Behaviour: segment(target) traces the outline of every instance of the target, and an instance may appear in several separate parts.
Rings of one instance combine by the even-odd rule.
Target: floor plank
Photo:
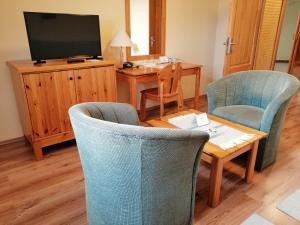
[[[47,148],[45,161],[34,161],[33,153],[30,146],[23,141],[15,143],[0,146],[0,225],[82,225],[86,224],[86,219],[84,189],[84,181],[78,153],[74,141]],[[276,209],[276,204],[300,187],[300,108],[300,92],[298,92],[289,108],[283,130],[277,162],[261,173],[255,173],[254,180],[251,184],[246,184],[241,177],[244,173],[242,167],[231,162],[227,163],[222,183],[222,203],[215,209],[209,208],[206,203],[208,194],[209,174],[210,170],[208,165],[201,164],[197,184],[197,190],[194,221],[194,225],[237,225],[255,212],[276,224],[293,225],[299,224],[295,220]],[[206,111],[207,100],[201,97],[200,103],[201,111]],[[147,113],[150,119],[160,115],[157,109]],[[167,113],[175,112],[176,106],[167,107]],[[192,107],[192,101],[188,101],[184,107],[188,108]]]

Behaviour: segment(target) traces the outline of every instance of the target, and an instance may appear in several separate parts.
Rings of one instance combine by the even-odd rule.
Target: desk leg
[[[254,142],[252,148],[249,152],[248,160],[247,163],[245,179],[247,183],[250,183],[252,181],[254,173],[254,169],[256,160],[258,147],[259,141],[255,141],[257,142]]]
[[[209,195],[208,204],[209,206],[214,208],[218,206],[220,201],[220,196],[222,179],[223,165],[223,161],[220,159],[214,157],[212,160],[211,167],[210,180]]]
[[[132,105],[137,109],[138,109],[137,102],[137,94],[138,96],[137,89],[137,84],[136,79],[132,79],[132,77],[129,82],[130,96],[130,101],[131,105]]]
[[[201,69],[199,68],[197,68],[195,72],[196,76],[195,85],[195,91],[194,104],[194,108],[197,110],[199,110],[199,103],[200,89],[200,85]]]

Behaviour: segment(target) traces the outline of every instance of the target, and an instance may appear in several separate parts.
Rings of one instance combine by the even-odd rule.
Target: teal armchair
[[[292,97],[299,88],[299,81],[295,77],[285,73],[270,71],[243,71],[227,76],[209,85],[207,93],[208,99],[208,112],[216,116],[251,127],[264,132],[268,133],[268,137],[260,142],[256,164],[256,170],[260,171],[271,164],[275,161],[282,127],[288,105]]]
[[[186,130],[143,127],[139,126],[139,120],[135,109],[128,104],[114,103],[83,103],[72,107],[69,111],[71,121],[79,151],[85,179],[85,184],[88,224],[93,225],[159,225],[175,225],[192,224],[194,208],[196,179],[200,156],[204,145],[208,140],[208,134],[201,132]]]

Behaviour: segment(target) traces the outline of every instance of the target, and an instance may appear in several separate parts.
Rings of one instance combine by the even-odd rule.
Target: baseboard
[[[289,63],[289,60],[275,60],[275,63]]]
[[[4,145],[11,144],[23,141],[25,141],[25,137],[24,136],[20,136],[22,137],[19,137],[3,141],[0,141],[0,146]]]

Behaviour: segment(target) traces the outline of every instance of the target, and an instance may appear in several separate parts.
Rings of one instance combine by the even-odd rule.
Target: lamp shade
[[[114,47],[129,47],[133,46],[133,44],[130,39],[128,35],[125,31],[119,31],[113,38],[111,42],[111,46]]]

